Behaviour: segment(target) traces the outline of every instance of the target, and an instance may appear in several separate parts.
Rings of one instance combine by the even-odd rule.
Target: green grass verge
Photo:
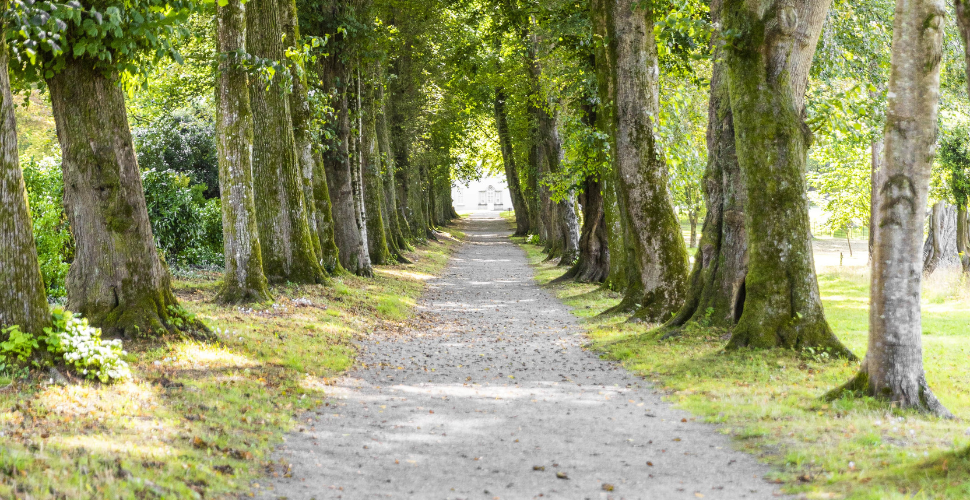
[[[970,431],[966,422],[942,420],[900,410],[870,398],[847,398],[826,404],[819,396],[847,381],[858,369],[858,364],[829,359],[812,353],[783,350],[724,352],[727,332],[695,325],[681,337],[665,341],[650,333],[650,325],[625,324],[621,318],[602,318],[595,315],[619,301],[619,295],[588,284],[547,284],[565,270],[544,262],[540,247],[524,244],[542,285],[551,286],[577,316],[586,317],[593,348],[654,383],[669,401],[718,426],[716,431],[733,436],[737,446],[776,467],[769,479],[781,483],[787,492],[803,494],[803,498],[890,499],[970,498]],[[924,355],[928,382],[941,401],[960,418],[970,417],[970,352],[970,308],[966,283],[959,279],[928,281],[923,303]],[[822,273],[819,278],[827,319],[840,338],[860,357],[866,353],[869,279],[863,269]]]
[[[126,343],[134,376],[132,381],[108,386],[75,380],[66,385],[54,385],[42,374],[0,379],[0,452],[0,498],[63,499],[219,498],[259,490],[259,479],[268,474],[286,474],[286,465],[270,463],[270,454],[285,433],[309,424],[299,420],[304,413],[325,404],[329,385],[355,361],[352,339],[380,327],[395,328],[410,317],[415,301],[431,278],[443,268],[457,240],[446,238],[426,244],[407,256],[414,264],[376,267],[373,280],[344,274],[327,286],[284,286],[273,288],[276,303],[244,308],[214,305],[218,275],[197,274],[192,280],[176,281],[175,288],[182,305],[217,331],[220,341],[209,343],[176,340],[150,343]]]

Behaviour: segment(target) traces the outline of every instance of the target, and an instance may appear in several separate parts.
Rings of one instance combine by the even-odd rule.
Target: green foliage
[[[662,87],[660,121],[658,131],[662,139],[668,168],[670,189],[675,205],[686,213],[694,222],[704,207],[704,193],[702,183],[707,164],[706,126],[707,122],[707,87],[686,78],[666,78]],[[696,64],[695,74],[702,75],[709,72],[709,66]]]
[[[962,127],[945,130],[941,136],[939,142],[938,164],[941,168],[949,194],[946,198],[951,198],[959,207],[966,207],[970,193],[970,139],[967,128]]]
[[[59,160],[47,157],[38,162],[31,158],[21,158],[21,164],[26,186],[40,268],[48,296],[56,299],[66,296],[64,284],[74,254],[75,244],[63,206],[62,200],[64,187]]]
[[[109,75],[117,72],[129,79],[147,76],[151,63],[166,57],[181,59],[171,41],[195,4],[190,0],[113,0],[99,1],[95,7],[90,0],[61,2],[37,0],[13,0],[5,16],[11,51],[11,67],[19,69],[28,80],[44,81],[63,69],[67,58],[85,58]]]
[[[104,383],[131,378],[131,373],[128,365],[122,358],[127,354],[122,348],[122,340],[101,340],[101,329],[91,327],[86,320],[75,316],[72,312],[56,307],[52,312],[53,327],[44,328],[44,335],[38,338],[45,344],[46,350],[71,367],[82,377],[99,380]]]
[[[221,204],[218,198],[207,200],[203,197],[204,185],[198,184],[192,185],[189,176],[170,170],[148,170],[141,173],[150,220],[158,249],[163,252],[167,261],[174,264],[195,265],[223,265]]]
[[[23,331],[16,325],[12,325],[0,331],[3,335],[7,337],[6,341],[0,343],[0,363],[6,364],[16,360],[17,363],[23,365],[31,358],[33,351],[39,348],[38,340],[31,334]]]
[[[219,197],[218,158],[215,140],[214,118],[210,110],[199,106],[183,108],[159,116],[148,125],[133,130],[133,135],[138,155],[139,166],[145,170],[165,171],[169,170],[187,175],[193,184],[202,184],[204,197],[210,199]]]

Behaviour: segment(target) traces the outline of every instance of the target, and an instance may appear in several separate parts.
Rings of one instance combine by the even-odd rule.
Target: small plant
[[[122,348],[122,342],[118,340],[101,340],[101,330],[90,326],[87,320],[76,316],[71,312],[57,307],[53,312],[54,328],[45,328],[46,335],[43,339],[51,353],[62,358],[66,364],[73,366],[77,373],[90,379],[97,379],[104,383],[131,378],[129,365],[121,358],[128,354]]]
[[[532,234],[528,236],[527,237],[525,241],[525,242],[529,244],[537,245],[541,243],[541,241],[538,235],[536,234]]]
[[[831,358],[827,348],[819,347],[813,347],[809,346],[802,350],[802,355],[807,358],[819,363],[828,362]]]
[[[26,364],[31,357],[34,350],[39,348],[38,339],[29,333],[21,331],[19,326],[13,325],[2,330],[2,332],[8,339],[0,344],[0,356],[6,360],[12,360],[13,357],[21,364]]]

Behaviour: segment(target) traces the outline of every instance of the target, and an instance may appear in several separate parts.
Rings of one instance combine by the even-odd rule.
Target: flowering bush
[[[87,319],[75,317],[70,311],[57,308],[53,311],[54,328],[45,328],[47,350],[56,356],[62,357],[65,363],[74,367],[78,374],[91,379],[96,378],[105,383],[130,378],[131,374],[129,366],[121,357],[127,354],[122,348],[121,340],[111,340],[105,341],[101,339],[101,329],[89,326]]]

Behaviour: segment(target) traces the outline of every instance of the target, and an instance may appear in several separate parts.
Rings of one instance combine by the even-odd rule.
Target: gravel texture
[[[581,348],[585,341],[579,323],[555,297],[537,286],[523,251],[508,241],[508,224],[492,215],[478,214],[463,227],[469,237],[440,278],[434,279],[418,307],[421,314],[409,334],[373,335],[360,344],[359,366],[336,386],[331,403],[304,417],[304,430],[289,435],[274,457],[292,464],[288,474],[264,481],[254,491],[264,499],[578,499],[761,499],[781,496],[763,477],[769,469],[747,454],[733,450],[729,439],[707,424],[695,422],[689,413],[671,408],[645,381]]]

